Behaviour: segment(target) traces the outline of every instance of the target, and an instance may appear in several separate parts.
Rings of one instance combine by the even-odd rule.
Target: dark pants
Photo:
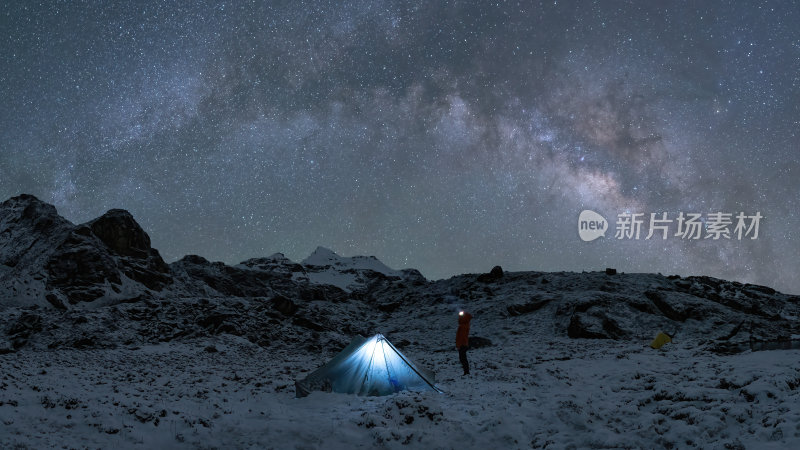
[[[458,348],[459,354],[459,359],[463,368],[464,372],[465,375],[470,373],[469,372],[469,364],[467,358],[467,354],[468,346],[462,346]]]

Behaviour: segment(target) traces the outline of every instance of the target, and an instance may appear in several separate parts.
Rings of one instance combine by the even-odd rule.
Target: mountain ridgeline
[[[392,270],[374,257],[342,257],[321,246],[302,262],[293,262],[280,253],[248,260],[233,266],[191,254],[171,264],[166,264],[142,228],[127,211],[116,209],[78,226],[58,215],[55,207],[25,194],[0,203],[0,354],[27,347],[115,347],[226,333],[240,336],[262,346],[301,345],[311,349],[341,349],[353,335],[407,329],[451,330],[453,315],[460,307],[472,310],[483,336],[477,336],[472,346],[492,345],[510,334],[550,335],[581,339],[649,339],[659,330],[694,340],[704,348],[720,352],[793,345],[799,333],[800,297],[777,293],[771,288],[700,276],[686,278],[656,274],[617,274],[613,272],[504,272],[498,267],[489,273],[459,275],[446,280],[428,281],[415,269]]]

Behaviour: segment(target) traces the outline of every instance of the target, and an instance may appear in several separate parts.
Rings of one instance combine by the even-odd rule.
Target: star
[[[798,111],[800,11],[789,3],[764,7],[716,2],[686,7],[612,1],[590,7],[574,1],[524,6],[467,1],[456,4],[357,1],[272,4],[196,2],[178,7],[157,3],[146,8],[102,3],[87,5],[11,1],[2,6],[0,158],[0,198],[26,192],[55,204],[62,215],[75,222],[87,221],[112,208],[126,208],[142,223],[167,262],[191,253],[231,263],[280,251],[299,261],[320,244],[345,255],[375,255],[394,268],[415,267],[430,279],[486,270],[499,263],[507,270],[597,270],[613,264],[618,270],[710,275],[800,293],[793,257],[800,252],[797,235]],[[726,213],[764,216],[758,239],[695,243],[673,238],[657,242],[580,241],[573,222],[582,209],[594,209],[612,218],[621,213]]]

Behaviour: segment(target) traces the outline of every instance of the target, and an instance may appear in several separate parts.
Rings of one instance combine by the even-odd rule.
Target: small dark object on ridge
[[[617,273],[616,269],[612,268],[606,268],[605,271],[606,275],[616,275]]]
[[[204,348],[204,351],[210,353],[214,353],[218,352],[218,349],[213,345],[209,345]]]
[[[503,277],[504,274],[501,266],[494,266],[491,271],[487,274],[482,274],[477,277],[478,282],[486,283],[490,283],[499,279]]]

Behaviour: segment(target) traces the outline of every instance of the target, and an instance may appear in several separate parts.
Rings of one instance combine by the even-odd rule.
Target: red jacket
[[[463,313],[465,314],[459,316],[458,321],[459,324],[456,336],[456,347],[468,346],[468,339],[470,324],[471,318],[472,320],[472,315],[467,312]]]

